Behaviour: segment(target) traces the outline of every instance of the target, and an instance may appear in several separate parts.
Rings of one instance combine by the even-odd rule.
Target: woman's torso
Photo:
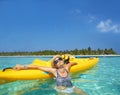
[[[56,69],[56,82],[57,88],[59,86],[68,87],[72,87],[73,86],[71,81],[71,77],[68,75],[68,72],[65,68],[65,73],[67,73],[67,75],[64,77],[61,75],[58,69]]]

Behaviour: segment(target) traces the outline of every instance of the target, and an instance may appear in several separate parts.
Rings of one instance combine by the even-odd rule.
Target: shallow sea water
[[[90,69],[86,71],[77,73],[78,74],[71,75],[72,77],[72,83],[76,86],[80,88],[86,92],[90,95],[120,95],[120,57],[116,57],[115,56],[111,57],[99,57],[99,62],[97,65]],[[0,95],[57,95],[57,93],[55,89],[54,90],[55,85],[55,81],[52,79],[45,79],[41,80],[35,80],[21,81],[17,81],[4,84],[0,85]],[[34,59],[38,58],[44,60],[48,60],[52,58],[50,57],[46,57],[38,56],[40,57],[35,57],[31,56],[33,57],[0,57],[0,69],[7,67],[15,66],[15,64],[28,64],[32,63]]]

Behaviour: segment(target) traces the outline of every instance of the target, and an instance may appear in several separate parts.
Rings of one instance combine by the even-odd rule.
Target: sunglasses
[[[53,63],[56,64],[60,61],[64,60],[61,58],[57,58],[56,61],[55,59]]]

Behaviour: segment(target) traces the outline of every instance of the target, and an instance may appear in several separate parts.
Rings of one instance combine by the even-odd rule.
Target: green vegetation
[[[0,52],[0,56],[19,56],[34,55],[52,55],[61,54],[65,54],[80,55],[99,55],[103,54],[101,55],[106,54],[117,54],[112,48],[108,49],[104,49],[104,50],[99,48],[96,50],[92,50],[89,46],[87,49],[83,49],[79,50],[77,49],[71,50],[67,50],[61,51],[63,50],[58,51],[50,50],[46,50],[31,52]]]

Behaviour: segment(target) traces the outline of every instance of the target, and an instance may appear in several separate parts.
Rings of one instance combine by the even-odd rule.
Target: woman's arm
[[[75,62],[71,62],[70,64],[69,62],[70,67],[73,66],[78,64]]]
[[[16,70],[21,70],[32,69],[36,69],[41,70],[47,72],[53,73],[55,70],[53,68],[41,66],[33,65],[17,65],[13,68]]]
[[[71,67],[78,64],[79,63],[73,62],[71,62],[66,65],[66,69],[69,71]]]

